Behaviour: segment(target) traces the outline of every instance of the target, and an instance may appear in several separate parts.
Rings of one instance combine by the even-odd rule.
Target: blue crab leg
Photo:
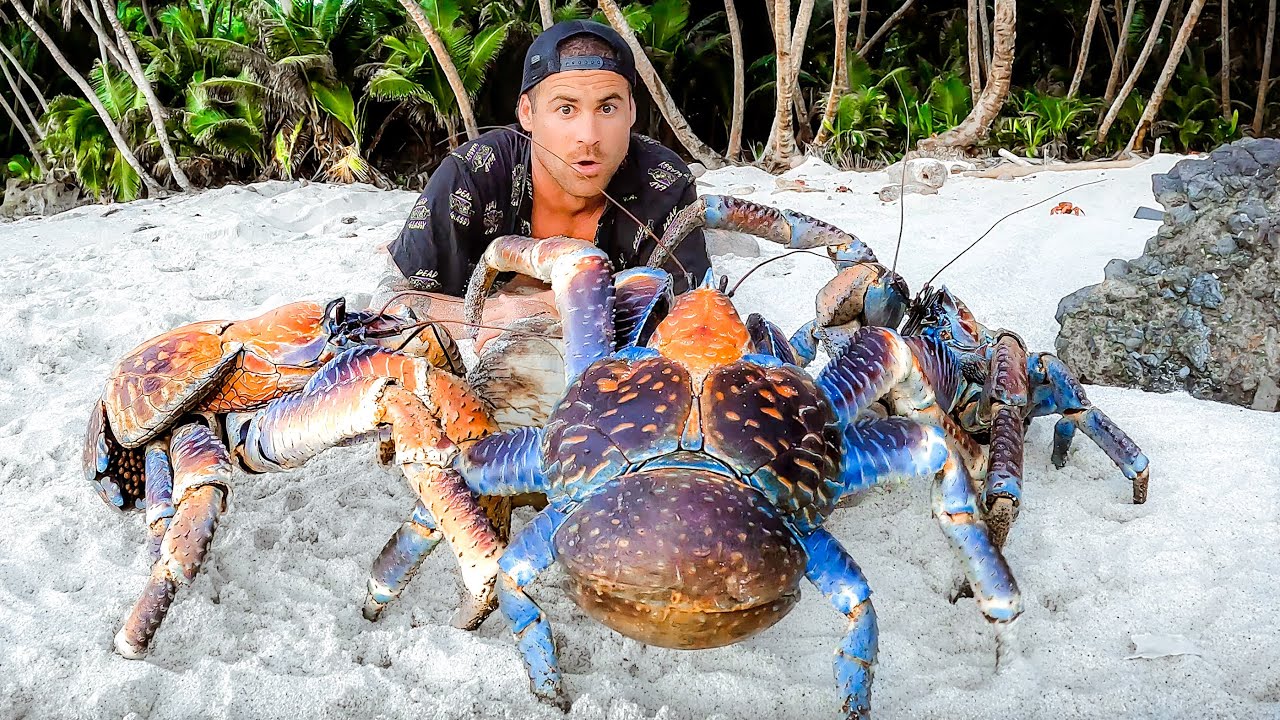
[[[569,702],[561,686],[561,673],[550,626],[544,611],[523,591],[537,576],[557,560],[552,539],[567,516],[549,506],[518,532],[499,561],[501,572],[498,587],[499,605],[516,640],[530,679],[532,692],[541,699],[567,711]]]
[[[208,427],[198,424],[180,426],[171,436],[170,451],[174,472],[173,493],[176,511],[161,541],[160,557],[154,562],[145,588],[113,640],[117,652],[126,658],[137,659],[145,655],[157,629],[167,614],[176,594],[178,586],[188,584],[195,578],[205,558],[220,515],[224,510],[231,470],[229,453]]]
[[[904,477],[909,479],[926,477],[934,479],[934,513],[943,533],[962,559],[967,579],[976,592],[980,609],[989,620],[1001,622],[1013,620],[1021,611],[1021,598],[1012,573],[979,514],[977,500],[963,462],[940,428],[900,417],[849,424],[844,431],[844,459],[840,476],[846,495],[863,491],[872,486]]]
[[[862,572],[849,554],[829,532],[819,528],[802,541],[808,557],[806,576],[837,610],[849,619],[849,626],[834,659],[835,675],[844,699],[842,710],[848,718],[860,720],[870,719],[870,695],[878,649],[878,629],[875,611],[870,600],[871,590]]]
[[[571,384],[588,366],[614,351],[614,305],[610,261],[605,252],[589,242],[565,237],[558,237],[539,240],[521,236],[504,236],[493,240],[482,255],[469,282],[464,303],[465,320],[469,323],[480,324],[484,298],[499,272],[518,272],[551,284],[560,317],[566,352],[566,382]]]
[[[791,249],[803,249],[828,246],[832,257],[845,264],[859,262],[877,262],[874,253],[855,236],[821,220],[790,210],[781,210],[729,196],[707,195],[681,210],[668,225],[661,239],[657,244],[647,264],[651,268],[663,268],[680,241],[697,228],[719,229],[750,234]]]
[[[1094,441],[1132,482],[1134,504],[1146,503],[1149,479],[1149,460],[1133,440],[1108,417],[1089,402],[1081,385],[1058,358],[1047,353],[1034,355],[1028,361],[1028,372],[1033,386],[1032,403],[1028,418],[1057,413],[1063,416],[1055,426],[1054,445],[1051,460],[1058,469],[1064,466],[1074,432],[1078,428]]]
[[[375,560],[367,586],[367,594],[362,613],[368,621],[376,621],[387,605],[399,597],[427,556],[431,553],[442,538],[428,509],[419,500],[409,520],[404,522],[384,547]]]
[[[153,561],[160,557],[162,540],[175,512],[172,500],[173,476],[166,442],[155,440],[147,444],[145,459],[145,485],[146,523],[148,527],[151,556]]]
[[[541,454],[544,432],[540,427],[521,427],[488,436],[472,445],[457,456],[454,466],[476,494],[496,496],[546,492],[546,479],[541,468]]]

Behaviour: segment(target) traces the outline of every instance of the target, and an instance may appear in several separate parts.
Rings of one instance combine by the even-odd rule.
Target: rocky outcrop
[[[1165,207],[1164,224],[1148,242],[1143,255],[1131,261],[1113,260],[1106,266],[1104,282],[1078,290],[1061,301],[1056,316],[1061,328],[1056,343],[1057,354],[1086,383],[1139,387],[1160,392],[1183,389],[1197,397],[1275,411],[1280,398],[1280,139],[1244,139],[1217,149],[1207,157],[1180,161],[1166,174],[1153,175],[1154,196]]]
[[[26,185],[16,178],[9,178],[0,207],[0,217],[15,218],[31,215],[51,215],[71,209],[82,204],[79,191],[75,186],[57,181]]]

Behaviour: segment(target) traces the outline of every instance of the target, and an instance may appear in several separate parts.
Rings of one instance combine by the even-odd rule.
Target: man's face
[[[625,157],[629,146],[630,131],[635,119],[635,108],[629,83],[620,75],[605,70],[562,71],[548,77],[520,99],[518,114],[522,126],[535,140],[532,151],[538,161],[566,192],[575,197],[591,199],[598,197],[610,181]]]

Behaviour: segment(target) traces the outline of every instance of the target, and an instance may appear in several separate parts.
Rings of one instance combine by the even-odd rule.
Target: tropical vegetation
[[[763,2],[471,0],[0,0],[0,173],[25,184],[51,179],[75,182],[89,197],[105,202],[274,177],[418,188],[448,150],[486,127],[512,122],[521,58],[532,40],[551,20],[591,17],[612,24],[644,51],[637,129],[708,165],[742,161],[778,169],[806,151],[850,168],[890,163],[910,148],[947,148],[984,155],[1000,149],[1032,157],[1095,159],[1167,150],[1207,150],[1244,135],[1276,135],[1280,116],[1270,80],[1277,4],[1217,0],[1072,0],[1048,4],[995,0],[767,0]]]

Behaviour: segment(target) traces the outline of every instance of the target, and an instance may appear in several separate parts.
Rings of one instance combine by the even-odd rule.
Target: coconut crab
[[[382,550],[372,569],[365,615],[372,618],[407,582],[405,567],[413,567],[445,536],[458,556],[468,597],[454,624],[477,626],[493,606],[497,559],[503,540],[496,533],[510,518],[510,502],[489,499],[482,507],[448,466],[452,453],[498,428],[485,409],[446,368],[461,368],[460,354],[447,336],[405,314],[347,310],[342,298],[323,305],[306,301],[285,305],[248,320],[191,323],[141,343],[115,366],[100,400],[93,404],[82,458],[87,479],[106,503],[120,510],[145,509],[153,561],[148,583],[115,637],[115,650],[129,659],[145,655],[180,586],[192,582],[201,566],[230,493],[233,462],[251,474],[296,468],[329,447],[382,436],[380,461],[396,461],[419,500],[413,513]]]
[[[981,612],[1000,627],[1021,614],[1021,597],[1007,564],[988,535],[965,464],[938,427],[869,412],[878,399],[890,391],[925,402],[929,384],[920,363],[892,363],[904,341],[888,328],[872,328],[813,378],[794,363],[794,350],[781,330],[757,314],[742,322],[727,294],[708,277],[696,288],[673,299],[669,274],[655,267],[630,269],[612,277],[606,253],[585,241],[507,236],[496,239],[484,252],[466,293],[469,319],[478,318],[483,297],[499,271],[519,272],[552,283],[566,348],[566,390],[546,425],[493,433],[459,454],[454,466],[481,496],[545,492],[549,505],[515,534],[499,562],[498,601],[523,657],[535,696],[565,708],[567,703],[548,619],[524,589],[556,561],[568,575],[572,599],[584,612],[612,629],[649,644],[690,649],[724,646],[762,632],[786,615],[799,598],[800,578],[807,578],[850,622],[834,661],[846,716],[867,718],[879,636],[867,581],[850,555],[822,525],[842,495],[905,475],[934,479],[933,509],[941,530],[960,556]],[[704,197],[674,219],[649,265],[661,265],[679,235],[698,225],[740,230],[793,247],[827,246],[843,273],[829,296],[844,298],[829,313],[868,324],[870,316],[896,323],[906,306],[904,287],[857,238],[812,218],[731,198]]]

